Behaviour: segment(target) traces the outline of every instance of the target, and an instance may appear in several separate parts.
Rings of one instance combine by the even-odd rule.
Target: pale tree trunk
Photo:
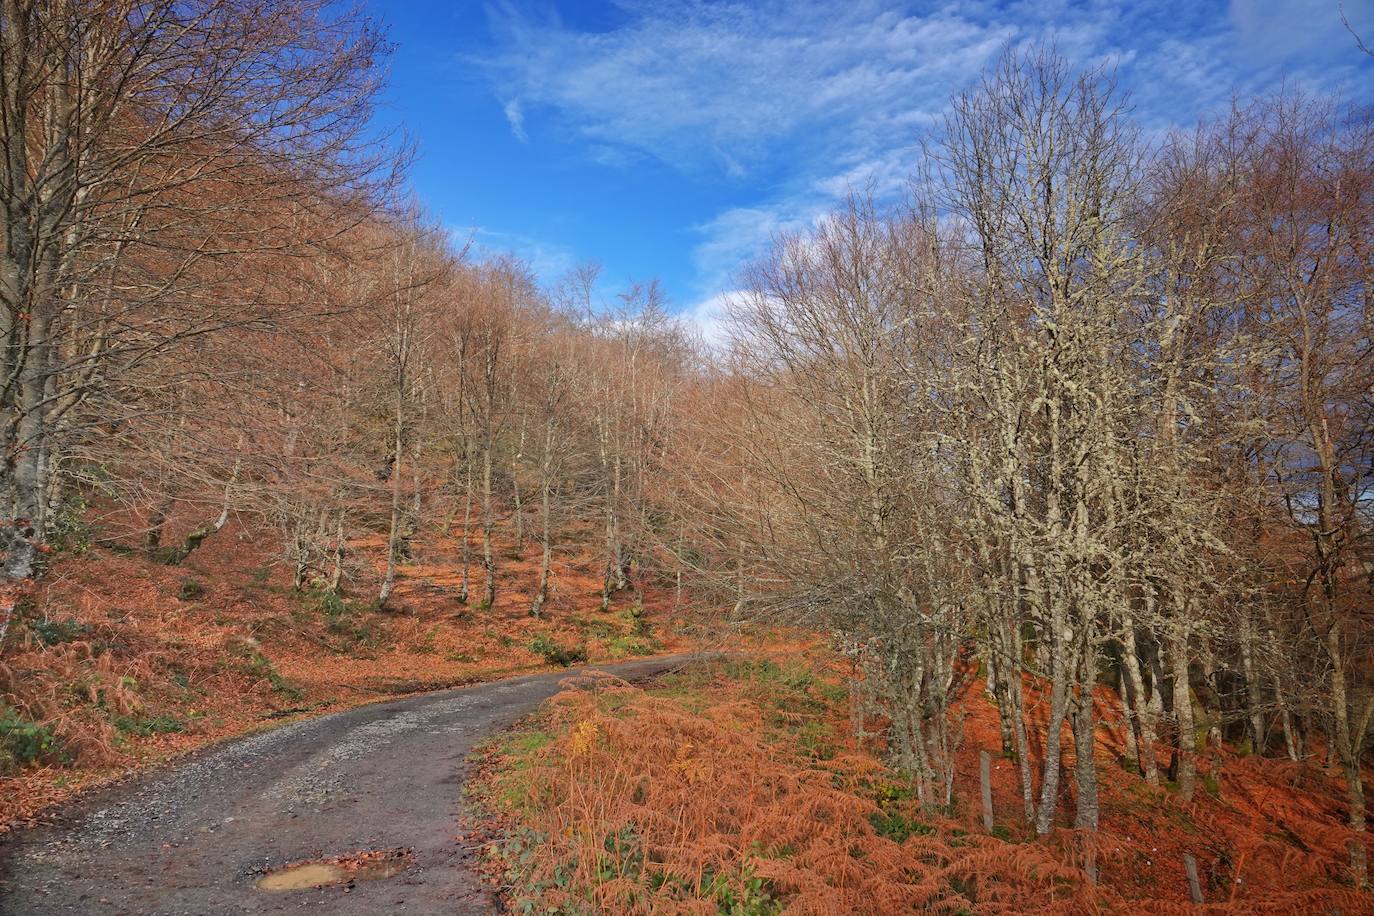
[[[473,479],[470,454],[464,456],[465,476],[463,503],[463,517],[461,533],[461,579],[458,599],[459,603],[466,603],[470,593],[471,545],[471,518]]]
[[[1146,781],[1153,786],[1159,786],[1159,772],[1156,745],[1156,717],[1147,696],[1139,658],[1138,641],[1132,616],[1127,615],[1123,623],[1123,658],[1122,669],[1127,688],[1123,696],[1128,712],[1128,731],[1133,724],[1138,733],[1139,763]],[[1158,694],[1159,686],[1158,682],[1154,686],[1154,693]]]
[[[1349,849],[1352,877],[1357,887],[1364,887],[1367,882],[1367,852],[1363,835],[1366,830],[1366,803],[1361,770],[1361,752],[1370,712],[1368,703],[1356,722],[1352,724],[1346,677],[1346,665],[1338,627],[1334,623],[1328,630],[1324,644],[1331,666],[1330,702],[1334,728],[1330,743],[1335,747],[1347,787],[1348,827],[1359,836],[1349,842]]]
[[[394,434],[394,460],[391,478],[391,508],[386,568],[378,599],[378,606],[385,606],[391,597],[394,588],[397,570],[399,539],[402,520],[403,458],[403,432],[404,428],[403,397],[399,390],[396,402]]]
[[[482,555],[484,575],[484,607],[493,608],[496,600],[496,567],[493,541],[495,524],[493,494],[493,447],[488,434],[483,444],[482,493]]]
[[[1141,771],[1141,761],[1134,721],[1136,717],[1135,693],[1130,689],[1124,663],[1118,668],[1117,689],[1123,712],[1123,728],[1124,756],[1130,768],[1137,772]]]
[[[522,414],[518,438],[518,446],[511,462],[511,474],[513,493],[515,532],[515,539],[514,550],[517,558],[523,555],[525,538],[522,495],[519,482],[520,463],[523,459],[523,454],[526,442],[526,419]]]
[[[1075,699],[1072,723],[1075,746],[1075,777],[1077,794],[1075,810],[1075,828],[1081,830],[1095,830],[1099,827],[1100,813],[1095,756],[1095,720],[1093,698],[1093,657],[1086,652],[1082,660],[1078,679],[1080,683],[1079,693]]]
[[[331,593],[338,594],[342,582],[345,551],[345,512],[341,510],[338,514],[332,554],[332,564],[327,586]]]
[[[611,458],[611,478],[605,506],[606,541],[606,568],[602,589],[601,608],[604,612],[609,608],[611,595],[624,589],[627,585],[621,550],[618,507],[620,499],[621,481],[621,457],[617,454]]]
[[[1177,756],[1176,779],[1180,796],[1186,801],[1192,799],[1195,787],[1196,763],[1196,733],[1189,673],[1189,647],[1186,614],[1178,613],[1172,625],[1173,632],[1167,651],[1170,667],[1173,690],[1173,708],[1177,729]]]
[[[1214,749],[1221,747],[1223,737],[1220,725],[1221,716],[1223,711],[1219,696],[1216,691],[1217,675],[1215,660],[1212,650],[1210,638],[1204,635],[1200,640],[1200,658],[1205,689],[1198,697],[1199,707],[1203,710],[1207,731],[1207,746]]]
[[[1284,696],[1282,683],[1276,678],[1274,682],[1275,702],[1285,743],[1285,748],[1288,758],[1294,762],[1302,761],[1304,754],[1300,739]]]
[[[541,563],[537,587],[530,611],[532,616],[539,617],[547,600],[551,568],[551,492],[552,474],[551,459],[555,434],[554,423],[550,420],[545,426],[544,449],[541,464],[540,498],[541,502]]]
[[[1245,681],[1246,717],[1254,753],[1262,756],[1266,753],[1268,744],[1268,733],[1265,726],[1260,678],[1255,659],[1256,632],[1250,610],[1246,608],[1240,608],[1241,622],[1238,647],[1240,656],[1242,675]]]

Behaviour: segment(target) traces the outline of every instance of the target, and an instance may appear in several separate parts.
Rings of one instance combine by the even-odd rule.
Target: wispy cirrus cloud
[[[577,265],[577,258],[570,248],[523,234],[486,227],[473,227],[464,229],[452,228],[449,233],[459,247],[468,246],[473,256],[480,260],[513,254],[526,264],[542,284],[552,284]]]
[[[489,10],[500,50],[480,61],[503,96],[527,111],[536,109],[589,142],[627,148],[684,169],[713,169],[742,178],[787,148],[827,146],[836,134],[877,138],[930,105],[938,112],[950,82],[968,78],[1015,30],[1009,25],[972,22],[952,7],[921,16],[909,15],[874,2],[772,3],[697,2],[621,3],[629,18],[623,27],[607,32],[582,32],[566,27],[557,17],[532,15],[506,3]]]
[[[758,254],[775,234],[810,224],[853,189],[888,197],[899,192],[920,159],[919,141],[939,126],[950,95],[971,83],[1005,45],[1048,40],[1079,66],[1112,66],[1135,100],[1135,115],[1153,133],[1223,107],[1235,92],[1254,95],[1280,85],[1368,94],[1371,68],[1342,27],[1337,0],[1231,0],[1230,4],[1117,3],[1104,0],[982,0],[912,4],[859,0],[759,0],[619,0],[612,28],[578,29],[556,15],[505,2],[487,7],[496,46],[478,62],[505,106],[512,131],[522,139],[531,119],[582,145],[588,158],[624,169],[651,158],[696,178],[728,182],[747,202],[726,208],[695,228],[698,310],[709,311],[743,264]],[[1374,0],[1344,0],[1347,15],[1374,35]]]

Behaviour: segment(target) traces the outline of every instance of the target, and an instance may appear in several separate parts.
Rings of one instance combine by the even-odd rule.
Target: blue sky
[[[1282,84],[1374,103],[1374,60],[1360,53],[1341,24],[1338,0],[1232,0],[1228,2],[1029,2],[897,3],[841,0],[739,2],[694,0],[367,0],[397,45],[382,120],[402,124],[420,146],[412,184],[429,211],[461,238],[471,235],[480,250],[516,252],[548,282],[579,261],[596,259],[605,266],[605,293],[636,279],[662,278],[673,307],[708,325],[739,270],[777,231],[802,227],[830,208],[852,187],[872,186],[879,194],[899,191],[952,93],[969,84],[1006,43],[1051,39],[1077,65],[1114,65],[1146,131],[1162,131],[1224,108],[1233,96],[1270,92]],[[1345,0],[1347,18],[1374,44],[1374,0]]]

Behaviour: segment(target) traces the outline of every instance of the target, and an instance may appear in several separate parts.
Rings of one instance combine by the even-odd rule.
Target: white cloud
[[[522,106],[518,99],[513,99],[506,102],[503,106],[503,110],[511,129],[513,135],[522,143],[527,143],[529,139],[524,126],[524,114]]]
[[[888,198],[900,193],[919,157],[918,142],[937,128],[951,94],[970,84],[1004,45],[1051,41],[1078,66],[1115,66],[1134,99],[1136,115],[1152,135],[1225,106],[1234,92],[1266,92],[1283,81],[1306,88],[1341,87],[1368,95],[1370,63],[1341,29],[1336,0],[1229,0],[1229,5],[1157,3],[1120,4],[1111,0],[942,0],[918,7],[880,0],[617,0],[618,25],[597,31],[578,31],[553,14],[538,16],[503,0],[488,7],[496,49],[478,62],[504,105],[513,134],[525,141],[530,122],[579,141],[587,158],[617,169],[651,158],[702,179],[723,180],[745,198],[696,228],[697,312],[735,286],[740,267],[760,254],[776,233],[804,228],[854,190]],[[1365,38],[1374,40],[1374,0],[1344,0],[1351,22],[1371,24]]]
[[[573,31],[556,19],[540,20],[504,4],[489,11],[502,50],[481,62],[500,91],[528,112],[536,108],[592,143],[629,147],[683,169],[713,169],[742,178],[783,147],[826,142],[831,131],[873,136],[895,114],[927,102],[939,107],[950,83],[969,78],[1011,33],[1006,26],[981,24],[963,18],[955,5],[923,15],[908,15],[871,0],[855,2],[679,2],[653,5],[624,4],[631,19],[620,29],[593,33]]]
[[[721,352],[726,349],[731,339],[729,309],[730,303],[743,295],[740,291],[731,290],[713,295],[684,310],[679,316],[687,326],[696,332],[707,347],[715,352]]]

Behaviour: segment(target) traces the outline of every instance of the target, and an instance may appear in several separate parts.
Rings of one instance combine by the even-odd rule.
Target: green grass
[[[159,734],[178,733],[184,730],[184,723],[176,717],[164,714],[152,716],[135,715],[127,716],[117,716],[112,719],[112,723],[121,733],[143,737]]]

